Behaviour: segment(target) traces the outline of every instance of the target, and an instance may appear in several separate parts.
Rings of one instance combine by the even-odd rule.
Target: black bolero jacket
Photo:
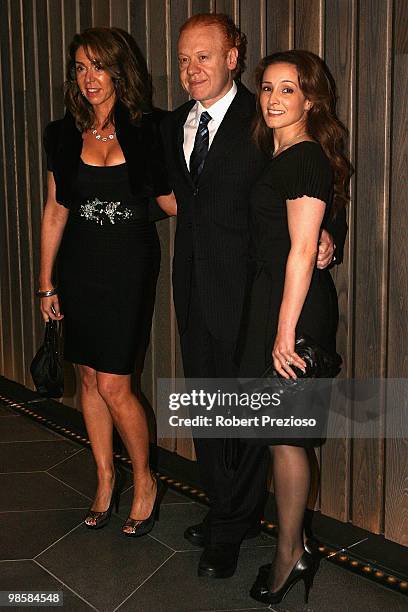
[[[143,114],[141,122],[136,126],[130,122],[128,110],[122,103],[118,102],[115,107],[115,126],[117,139],[121,147],[128,167],[130,187],[133,194],[138,197],[145,199],[170,193],[171,189],[168,182],[160,136],[159,124],[164,112],[157,110]],[[44,145],[47,156],[47,169],[53,172],[56,185],[56,201],[69,209],[73,199],[72,188],[78,169],[83,143],[81,132],[77,129],[73,115],[67,110],[64,118],[50,123],[46,126],[44,133]]]

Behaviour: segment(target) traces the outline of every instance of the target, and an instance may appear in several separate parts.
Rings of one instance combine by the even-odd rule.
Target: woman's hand
[[[49,322],[49,319],[60,320],[65,316],[61,314],[60,311],[58,296],[57,294],[53,295],[53,296],[45,298],[40,298],[40,305],[41,313],[45,322]]]
[[[44,210],[41,229],[41,249],[40,266],[39,285],[40,291],[48,291],[53,288],[52,279],[52,272],[55,259],[69,215],[69,210],[57,202],[55,181],[52,172],[48,171],[47,198],[46,204]],[[48,323],[48,319],[59,320],[63,318],[60,312],[59,300],[57,294],[47,297],[40,298],[40,308],[44,321]]]
[[[280,332],[278,331],[272,353],[274,366],[277,372],[283,377],[287,379],[291,378],[296,379],[297,377],[291,366],[295,366],[305,372],[306,364],[297,354],[294,349],[295,345],[295,332]]]

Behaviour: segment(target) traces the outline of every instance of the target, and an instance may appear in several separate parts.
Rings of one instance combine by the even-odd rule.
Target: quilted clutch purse
[[[305,334],[301,334],[296,338],[295,345],[295,352],[306,362],[306,371],[304,372],[295,366],[291,366],[298,379],[287,379],[281,376],[275,369],[273,363],[265,370],[261,377],[265,382],[265,386],[269,386],[267,381],[273,378],[275,386],[278,378],[280,387],[285,391],[296,392],[302,391],[307,385],[307,380],[313,378],[333,378],[338,375],[341,369],[342,359],[337,353],[329,353],[319,345],[309,336]]]

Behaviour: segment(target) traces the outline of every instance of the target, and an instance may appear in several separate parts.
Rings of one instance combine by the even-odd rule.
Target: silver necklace
[[[276,149],[273,153],[273,157],[276,157],[281,150],[289,146],[302,136],[306,136],[309,135],[305,132],[298,134],[297,136],[288,142],[283,144]]]
[[[106,136],[102,136],[102,135],[98,133],[97,129],[93,129],[92,132],[96,139],[102,142],[107,142],[108,140],[112,140],[114,139],[116,135],[116,131]]]

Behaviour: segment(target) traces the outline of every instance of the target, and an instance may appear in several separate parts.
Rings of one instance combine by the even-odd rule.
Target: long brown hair
[[[246,36],[236,25],[229,15],[221,13],[198,13],[189,18],[180,28],[180,34],[188,28],[198,26],[209,26],[213,25],[219,28],[224,38],[224,48],[226,52],[235,46],[238,51],[237,67],[232,72],[232,79],[239,79],[241,75],[244,71],[246,66],[245,62],[246,58],[247,40]]]
[[[76,33],[69,46],[66,70],[66,81],[64,85],[64,97],[65,105],[74,117],[78,129],[82,132],[91,128],[95,122],[95,116],[92,106],[81,93],[77,83],[75,57],[77,50],[82,46],[88,58],[107,71],[112,79],[116,95],[116,100],[120,100],[127,108],[132,122],[137,123],[141,118],[143,111],[149,108],[151,100],[151,84],[145,61],[133,37],[125,31],[119,28],[98,27],[86,29],[83,33]],[[114,113],[113,108],[104,125],[114,122]]]
[[[336,115],[336,89],[335,82],[328,68],[320,57],[308,51],[302,50],[290,50],[272,54],[262,59],[256,69],[255,75],[257,91],[257,109],[253,132],[253,136],[259,148],[269,155],[273,154],[273,139],[271,135],[271,130],[265,123],[260,105],[260,96],[264,72],[270,64],[285,63],[294,65],[297,69],[300,88],[303,94],[313,105],[308,111],[305,125],[307,133],[320,144],[328,158],[333,169],[335,193],[333,210],[334,214],[349,200],[348,190],[349,180],[352,173],[352,167],[344,152],[347,135],[347,130]]]

